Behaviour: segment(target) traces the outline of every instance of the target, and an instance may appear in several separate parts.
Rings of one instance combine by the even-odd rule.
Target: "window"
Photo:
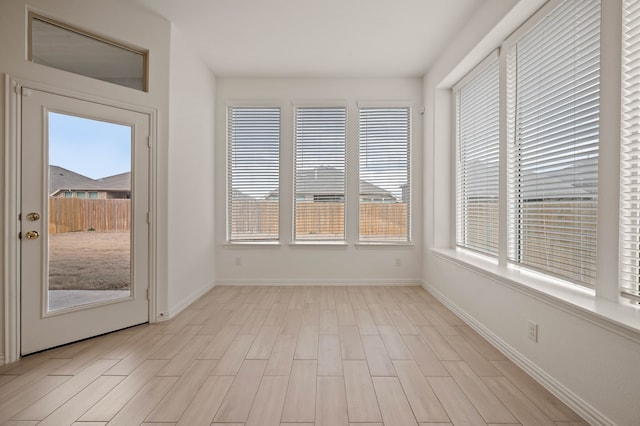
[[[344,216],[345,218],[344,199],[345,195],[346,107],[296,107],[295,114],[295,176],[294,239],[298,241],[311,240],[334,241],[343,241],[345,237]]]
[[[64,198],[71,198],[73,197],[73,193],[69,191],[65,191],[64,194]]]
[[[280,107],[238,107],[228,107],[228,146],[227,229],[229,241],[258,241],[277,240],[279,236],[279,155],[280,133]]]
[[[621,265],[620,276],[623,295],[635,298],[636,302],[640,301],[640,122],[640,86],[637,81],[640,74],[640,1],[625,0],[624,4],[623,39],[623,56],[622,136],[621,155],[621,208],[620,261]]]
[[[79,29],[30,13],[29,18],[29,60],[36,63],[142,91],[147,91],[147,52],[135,49],[88,33]]]
[[[88,198],[91,199],[98,199],[98,193],[94,191],[90,191],[92,192],[88,192]]]
[[[499,194],[499,63],[497,54],[493,54],[454,88],[456,112],[455,116],[456,140],[456,242],[458,246],[478,251],[496,257],[498,252]]]
[[[509,48],[507,59],[507,141],[509,161],[508,174],[509,243],[508,259],[513,262],[587,286],[595,285],[596,258],[597,184],[598,180],[600,4],[598,0],[570,0],[562,3]]]
[[[360,242],[408,242],[410,238],[410,146],[410,107],[364,107],[359,109],[359,189],[360,193],[359,212],[359,226]]]
[[[86,197],[86,192],[82,191],[80,191],[76,193],[76,197],[81,199],[85,199]]]

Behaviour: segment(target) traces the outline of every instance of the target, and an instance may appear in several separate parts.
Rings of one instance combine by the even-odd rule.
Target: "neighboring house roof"
[[[318,168],[302,170],[298,171],[296,175],[296,184],[299,194],[320,195],[343,195],[345,178],[343,171],[332,167],[318,167]],[[389,199],[395,199],[392,193],[366,181],[360,179],[360,195],[376,196]],[[268,194],[266,198],[272,198],[278,196],[278,190],[275,190]]]
[[[80,174],[58,166],[52,165],[49,168],[49,195],[51,196],[63,191],[96,191],[119,192],[130,191],[131,185],[131,176],[130,172],[124,173],[103,178],[96,180]]]

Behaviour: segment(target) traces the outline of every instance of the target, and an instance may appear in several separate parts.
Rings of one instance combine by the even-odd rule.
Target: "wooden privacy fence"
[[[297,201],[296,206],[296,234],[299,239],[312,239],[333,236],[340,236],[344,234],[344,203]],[[231,211],[232,238],[247,236],[265,236],[278,237],[278,205],[277,201],[260,200],[256,201],[237,201],[233,203]],[[408,230],[407,217],[407,203],[362,203],[360,207],[360,235],[365,239],[369,237],[406,238]]]
[[[93,230],[99,232],[126,232],[130,231],[131,207],[131,199],[86,199],[49,197],[49,234]]]

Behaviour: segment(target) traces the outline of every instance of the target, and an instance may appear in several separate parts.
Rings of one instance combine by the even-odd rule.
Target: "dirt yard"
[[[50,235],[49,239],[50,290],[111,290],[128,289],[130,284],[130,250],[129,233],[73,232]]]

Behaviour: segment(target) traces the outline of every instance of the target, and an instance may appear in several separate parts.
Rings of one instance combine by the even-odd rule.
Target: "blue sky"
[[[127,126],[73,116],[49,112],[49,164],[59,166],[94,179],[131,171],[131,128]]]

